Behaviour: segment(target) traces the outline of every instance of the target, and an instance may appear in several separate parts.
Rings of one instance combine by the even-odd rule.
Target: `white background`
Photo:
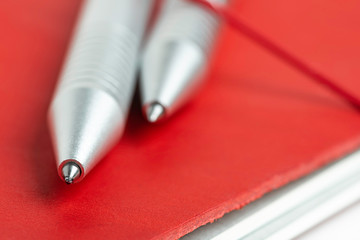
[[[299,240],[360,240],[360,202],[359,202],[347,208],[343,211],[310,230],[296,239]]]

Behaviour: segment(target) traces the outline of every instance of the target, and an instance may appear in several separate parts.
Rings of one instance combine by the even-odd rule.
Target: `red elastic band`
[[[355,96],[350,93],[338,85],[336,82],[320,73],[293,55],[271,41],[267,38],[255,31],[244,23],[237,14],[236,14],[227,7],[226,6],[218,5],[213,4],[205,0],[187,0],[193,2],[202,6],[214,13],[220,17],[227,23],[240,33],[244,34],[247,37],[259,45],[284,61],[299,71],[308,76],[314,81],[326,87],[334,92],[347,101],[356,108],[360,111],[360,100]]]

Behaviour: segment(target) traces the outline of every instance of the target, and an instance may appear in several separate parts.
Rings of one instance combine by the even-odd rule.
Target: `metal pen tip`
[[[151,105],[150,106],[147,110],[146,113],[147,120],[152,123],[156,122],[163,118],[165,114],[165,109],[162,105],[158,103],[155,103]]]
[[[73,180],[68,177],[65,177],[64,179],[65,183],[70,184],[74,183],[73,182]]]
[[[79,167],[76,163],[70,162],[69,162],[65,164],[62,169],[62,175],[65,182],[65,183],[70,184],[74,183],[80,176],[81,175],[81,171]]]

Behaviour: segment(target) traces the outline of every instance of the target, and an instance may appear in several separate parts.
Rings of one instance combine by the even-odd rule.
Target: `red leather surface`
[[[80,3],[73,0],[53,0],[19,1],[1,0],[0,5],[0,180],[0,236],[5,239],[152,239],[171,239],[182,236],[197,227],[211,221],[260,197],[264,194],[353,151],[360,145],[360,113],[349,106],[337,96],[315,84],[308,78],[248,40],[224,27],[212,62],[207,84],[190,104],[169,121],[159,125],[149,125],[142,119],[138,102],[134,104],[124,137],[113,151],[80,184],[68,186],[61,182],[57,175],[53,152],[47,129],[46,114]],[[360,94],[359,67],[360,45],[360,7],[358,1],[322,0],[289,1],[241,0],[233,2],[233,6],[252,26],[326,75],[330,76],[355,94]]]

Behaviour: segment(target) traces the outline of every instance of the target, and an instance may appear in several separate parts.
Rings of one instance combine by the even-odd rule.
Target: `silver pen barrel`
[[[148,121],[155,122],[170,115],[185,103],[198,87],[201,82],[203,74],[208,62],[208,57],[211,50],[218,31],[219,25],[218,19],[211,13],[197,5],[183,0],[167,0],[163,8],[162,12],[146,46],[142,57],[140,87],[143,109]],[[227,0],[211,0],[214,2],[225,3]]]
[[[79,181],[84,177],[121,137],[129,109],[135,85],[135,75],[138,59],[139,50],[151,8],[154,0],[88,0],[84,2],[84,7],[77,26],[70,50],[67,57],[54,98],[49,111],[49,118],[57,160],[59,176],[67,183],[73,183]]]

